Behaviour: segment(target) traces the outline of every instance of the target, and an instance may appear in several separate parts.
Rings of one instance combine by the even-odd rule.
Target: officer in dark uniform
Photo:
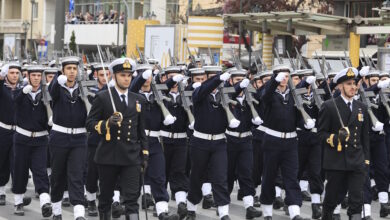
[[[62,219],[61,201],[67,182],[69,193],[70,202],[73,206],[75,219],[80,220],[84,219],[85,210],[83,205],[84,203],[84,189],[83,172],[85,167],[85,163],[87,146],[87,135],[85,127],[85,122],[87,115],[86,107],[79,95],[79,85],[76,81],[76,77],[78,73],[79,57],[66,57],[62,59],[62,68],[63,74],[54,79],[50,84],[49,89],[53,104],[53,124],[49,141],[51,156],[52,173],[51,178],[51,198],[53,205],[53,219]]]
[[[28,72],[27,77],[30,83],[17,93],[15,97],[16,132],[14,136],[14,173],[12,189],[15,200],[15,215],[24,215],[23,204],[23,199],[28,180],[29,172],[30,168],[32,172],[35,189],[39,195],[41,210],[44,218],[51,216],[52,212],[49,193],[49,182],[46,170],[48,135],[48,118],[46,108],[42,101],[42,93],[40,89],[42,74],[45,68],[41,66],[32,66],[27,69]]]
[[[148,167],[146,170],[145,177],[149,180],[145,183],[150,183],[151,191],[156,203],[156,209],[157,215],[160,220],[178,220],[179,216],[176,214],[170,214],[168,211],[168,206],[169,196],[165,186],[166,182],[165,169],[165,160],[162,146],[159,140],[160,132],[163,125],[167,126],[173,124],[176,118],[169,113],[164,119],[161,107],[157,102],[151,88],[152,79],[152,66],[150,68],[139,74],[135,79],[130,88],[131,91],[140,93],[145,97],[147,101],[144,107],[145,111],[145,131],[148,138],[149,148],[150,153],[149,158]]]
[[[14,101],[15,95],[18,91],[19,87],[18,85],[21,68],[19,64],[15,63],[10,63],[3,66],[1,70],[0,79],[0,103],[1,101],[0,110],[0,141],[1,139],[0,146],[0,206],[4,206],[6,203],[5,186],[9,180],[10,174],[12,174],[13,168],[13,138],[15,127],[15,108]],[[23,205],[25,206],[31,203],[31,198],[27,197],[23,197]]]
[[[167,183],[169,182],[170,189],[174,195],[175,200],[178,207],[178,215],[182,220],[187,214],[186,204],[188,188],[188,179],[185,173],[185,171],[187,160],[187,131],[189,124],[188,116],[182,105],[181,96],[177,85],[183,80],[184,76],[180,67],[176,66],[166,67],[164,71],[167,75],[168,80],[166,82],[169,91],[166,95],[172,100],[164,102],[168,110],[176,119],[174,123],[170,125],[162,127],[160,134],[163,140],[164,152],[166,164],[166,169]]]
[[[259,125],[263,122],[260,117],[252,115],[251,110],[246,100],[247,96],[242,91],[247,88],[250,82],[249,79],[245,78],[247,74],[245,69],[240,70],[236,70],[230,71],[231,77],[229,81],[229,86],[234,86],[236,93],[232,93],[232,99],[237,102],[235,105],[231,105],[230,109],[236,119],[240,121],[240,125],[236,128],[227,128],[226,132],[228,163],[228,189],[230,194],[232,192],[235,180],[238,179],[241,195],[242,193],[244,206],[246,210],[246,219],[252,219],[256,217],[260,217],[262,213],[254,208],[254,196],[256,192],[254,187],[252,175],[253,159],[252,135],[251,130],[252,124]]]
[[[86,185],[86,197],[88,204],[88,216],[97,216],[98,214],[96,207],[96,193],[98,189],[98,169],[96,164],[94,160],[96,149],[101,139],[99,134],[93,129],[88,136],[88,149],[87,156],[88,154],[87,165],[87,173],[85,187]],[[91,87],[89,90],[96,96],[97,93],[106,88],[107,83],[104,75],[103,66],[100,64],[95,64],[94,69],[97,73],[96,72],[97,87]],[[111,79],[110,73],[108,70],[108,65],[104,66],[107,75],[107,79]],[[93,98],[91,97],[91,102],[92,103]]]
[[[297,110],[294,104],[293,95],[287,85],[288,81],[288,75],[291,71],[290,67],[285,65],[278,65],[273,68],[274,75],[266,84],[261,96],[261,100],[264,107],[264,124],[267,128],[263,137],[263,151],[264,157],[263,166],[263,179],[261,191],[260,201],[262,205],[264,215],[266,220],[272,219],[272,206],[275,196],[275,180],[277,176],[279,167],[280,168],[286,192],[285,204],[288,206],[288,211],[291,219],[296,220],[304,219],[300,215],[300,207],[302,203],[301,195],[297,179],[298,169],[298,143],[297,139],[296,128],[301,121]],[[310,129],[314,126],[314,121],[310,119],[305,124],[305,128]]]
[[[360,220],[363,202],[362,194],[364,182],[366,178],[367,168],[369,164],[369,119],[366,106],[359,101],[353,99],[356,93],[357,89],[355,78],[359,72],[354,68],[346,68],[339,72],[332,81],[337,84],[341,94],[339,97],[335,98],[336,106],[332,100],[324,102],[319,113],[318,127],[320,139],[323,144],[323,169],[325,170],[327,180],[325,198],[323,204],[323,210],[322,219],[327,220],[331,220],[334,208],[343,200],[348,190],[348,201],[349,203],[348,214],[352,220]],[[340,113],[341,119],[346,127],[342,127],[340,120],[336,111],[336,107]]]
[[[149,153],[147,140],[144,129],[144,107],[145,99],[140,95],[130,92],[129,89],[136,63],[128,58],[120,58],[113,61],[109,66],[110,72],[114,73],[115,86],[110,88],[113,100],[111,99],[109,91],[105,90],[97,94],[87,120],[87,127],[89,131],[96,131],[101,137],[95,155],[95,161],[98,167],[100,184],[99,207],[98,205],[100,219],[107,220],[111,219],[111,206],[114,189],[119,178],[121,193],[125,207],[125,215],[127,220],[139,220],[138,212],[139,208],[138,202],[140,185],[139,184],[141,165],[146,166]],[[114,112],[113,105],[115,105],[117,112]]]
[[[224,220],[230,219],[229,214],[229,205],[230,201],[227,183],[227,173],[228,166],[226,141],[224,133],[228,125],[232,128],[238,127],[240,123],[237,119],[232,119],[228,122],[225,110],[220,102],[220,94],[217,89],[220,84],[226,81],[230,78],[230,73],[226,72],[222,74],[209,74],[210,78],[195,89],[192,97],[195,122],[193,135],[190,141],[190,152],[192,164],[190,178],[190,187],[187,199],[187,207],[188,211],[187,220],[192,220],[196,218],[196,214],[197,204],[201,201],[202,197],[201,189],[204,172],[207,170],[213,187],[213,192],[216,206],[218,206],[218,213],[220,218]]]

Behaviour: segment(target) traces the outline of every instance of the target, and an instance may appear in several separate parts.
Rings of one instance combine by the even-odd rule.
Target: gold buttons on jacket
[[[120,137],[117,137],[117,140],[120,140]]]

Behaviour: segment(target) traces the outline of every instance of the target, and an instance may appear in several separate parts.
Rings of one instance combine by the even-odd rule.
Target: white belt
[[[160,135],[160,131],[155,131],[145,130],[146,136],[153,137],[159,137]]]
[[[185,132],[181,133],[175,133],[164,131],[160,131],[160,135],[164,137],[176,139],[185,138],[187,137],[187,134]]]
[[[223,134],[214,134],[216,135],[202,133],[195,130],[194,131],[193,136],[199,138],[207,140],[218,140],[223,139],[225,138],[225,134],[221,133]]]
[[[53,124],[52,129],[52,130],[63,133],[70,134],[78,134],[85,133],[87,132],[86,128],[69,128],[65,127],[55,124]]]
[[[226,130],[226,132],[225,133],[231,136],[237,137],[240,138],[244,138],[252,135],[252,132],[251,131],[245,132],[239,133],[241,132],[237,132]]]
[[[255,129],[265,132],[267,128],[264,126],[260,125]]]
[[[48,131],[47,130],[36,132],[32,132],[24,129],[17,126],[16,127],[16,132],[25,136],[30,137],[40,137],[48,135]]]
[[[317,128],[313,128],[309,130],[312,131],[310,132],[317,133]],[[297,128],[297,130],[301,131],[302,129],[301,128]]]
[[[14,125],[10,125],[0,122],[0,127],[1,127],[8,130],[15,130],[16,126]]]
[[[293,132],[281,132],[277,131],[267,128],[265,132],[266,133],[272,136],[285,139],[292,138],[293,138],[297,137],[297,133],[295,131]]]

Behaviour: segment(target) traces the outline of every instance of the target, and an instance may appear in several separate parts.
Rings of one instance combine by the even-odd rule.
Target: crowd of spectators
[[[99,13],[95,14],[88,12],[75,14],[74,12],[66,12],[65,17],[65,22],[68,24],[110,24],[117,23],[118,21],[118,16],[121,23],[124,23],[125,16],[124,12],[121,12],[119,16],[116,10],[111,9],[108,15],[105,11],[99,11]]]

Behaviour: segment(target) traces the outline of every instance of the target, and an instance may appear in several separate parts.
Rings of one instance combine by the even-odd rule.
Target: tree
[[[72,31],[72,36],[71,34],[70,40],[69,47],[73,54],[75,54],[77,51],[76,40],[75,33],[76,32]]]

